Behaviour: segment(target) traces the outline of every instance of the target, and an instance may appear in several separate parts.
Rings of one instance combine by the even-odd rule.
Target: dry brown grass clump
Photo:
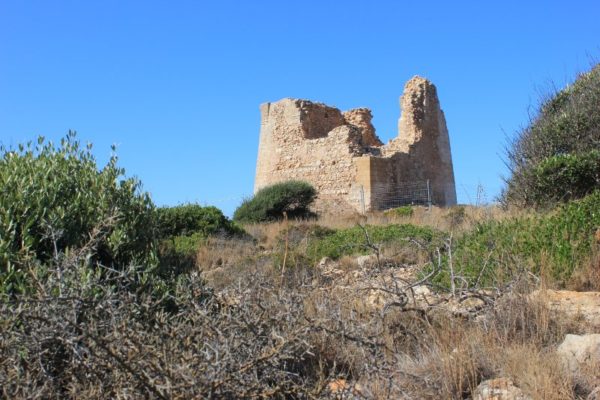
[[[594,241],[595,241],[592,251],[592,253],[588,261],[584,263],[583,267],[575,271],[567,285],[568,288],[572,290],[583,291],[600,291],[600,227],[595,233]]]

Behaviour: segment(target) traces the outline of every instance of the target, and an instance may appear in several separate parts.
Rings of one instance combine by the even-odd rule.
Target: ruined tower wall
[[[285,99],[275,103],[266,103],[261,106],[262,120],[255,186],[255,192],[261,188],[270,184],[293,179],[308,181],[317,189],[320,209],[330,209],[339,208],[344,211],[358,209],[360,204],[360,195],[356,183],[357,167],[352,160],[366,152],[361,143],[361,132],[357,127],[347,124],[339,110],[320,104],[301,100]]]
[[[383,146],[371,123],[371,111],[365,108],[354,109],[343,113],[335,108],[305,100],[287,99],[261,105],[261,130],[254,191],[271,184],[292,179],[308,181],[317,189],[318,197],[316,207],[318,211],[332,212],[365,211],[387,208],[403,183],[429,180],[434,204],[445,206],[456,204],[454,178],[448,133],[444,116],[440,107],[435,86],[425,79],[415,76],[406,85],[400,101],[402,112],[399,122],[399,136]]]
[[[415,77],[407,82],[404,92],[400,100],[400,107],[402,111],[398,124],[399,135],[387,147],[386,151],[396,152],[409,155],[404,160],[399,161],[402,165],[399,180],[403,182],[426,179],[430,180],[433,203],[443,205],[456,205],[456,197],[454,176],[449,137],[444,114],[440,106],[436,87],[427,80],[419,77]]]
[[[396,186],[397,164],[394,159],[368,156],[364,156],[354,160],[357,167],[357,183],[363,189],[361,194],[364,198],[365,206],[365,211],[387,209],[386,205],[391,203],[394,193],[393,188]]]

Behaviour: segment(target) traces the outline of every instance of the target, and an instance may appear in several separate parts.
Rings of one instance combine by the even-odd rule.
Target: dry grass
[[[199,268],[203,270],[208,270],[219,267],[229,267],[240,264],[247,264],[253,261],[257,253],[256,245],[251,240],[235,238],[229,238],[211,237],[201,244],[196,255],[196,263]]]
[[[285,222],[281,221],[279,222],[257,224],[249,224],[243,226],[244,230],[254,238],[257,240],[258,244],[266,248],[273,248],[281,234],[282,231],[288,226],[301,225],[306,224],[309,222],[295,221]]]
[[[570,290],[583,291],[600,291],[600,229],[597,229],[595,237],[595,243],[589,261],[585,262],[582,268],[575,271],[567,285]]]
[[[294,245],[290,251],[298,251],[293,267],[284,270],[274,261],[283,231],[293,226],[301,235],[313,221],[246,226],[259,243],[237,239],[211,239],[198,250],[197,259],[204,281],[193,274],[171,286],[168,292],[137,289],[139,276],[123,270],[114,277],[87,277],[77,264],[53,266],[64,281],[50,268],[52,279],[39,279],[40,291],[0,303],[0,387],[4,398],[213,398],[277,398],[286,399],[349,398],[350,394],[375,399],[467,399],[484,379],[507,377],[534,399],[584,399],[598,381],[597,370],[593,365],[574,374],[566,370],[553,351],[567,333],[587,332],[590,328],[572,316],[552,314],[545,303],[527,296],[532,290],[551,285],[550,280],[524,277],[514,281],[477,315],[453,314],[443,307],[446,298],[440,297],[439,307],[419,308],[406,300],[406,282],[392,273],[403,263],[424,267],[433,261],[415,253],[405,254],[399,249],[385,248],[383,256],[397,258],[394,265],[360,266],[354,257],[342,257],[334,267],[345,275],[343,283],[325,275],[326,271],[302,262],[302,245]],[[499,210],[460,210],[461,222],[451,210],[434,209],[430,214],[422,210],[390,222],[385,214],[369,216],[368,223],[451,223],[454,228],[486,218],[505,218]],[[369,292],[356,283],[374,285],[387,296],[383,307],[369,302]],[[581,281],[590,287],[598,284],[597,251]],[[61,299],[49,296],[59,285],[67,288]],[[331,393],[331,382],[345,382],[340,392]],[[349,221],[332,220],[329,226],[341,227]],[[303,242],[291,234],[290,243]]]
[[[312,337],[317,349],[327,362],[329,374],[344,380],[351,389],[355,383],[370,398],[462,399],[468,397],[483,379],[508,378],[534,399],[584,399],[599,381],[595,368],[582,369],[577,375],[568,371],[554,351],[567,333],[581,333],[589,331],[590,327],[577,317],[551,313],[547,305],[528,296],[533,289],[554,286],[553,282],[542,266],[541,276],[537,280],[513,282],[508,293],[476,319],[457,318],[444,312],[428,312],[426,317],[403,308],[386,314],[385,318],[366,303],[364,293],[337,288],[329,282],[328,288],[318,287],[306,298],[304,311],[311,321],[319,321],[319,334]],[[318,221],[319,225],[335,229],[347,228],[360,224],[384,225],[394,223],[427,226],[459,234],[472,229],[477,223],[523,216],[528,212],[517,210],[503,210],[497,207],[467,207],[445,209],[433,207],[431,211],[416,207],[411,216],[399,216],[392,213],[372,213],[366,216],[333,217],[325,216]],[[597,245],[590,262],[571,280],[571,287],[582,290],[600,290],[600,252]],[[251,227],[266,247],[277,242],[285,226],[279,223]],[[428,261],[422,258],[414,258],[415,254],[398,254],[402,249],[384,248],[384,257],[398,257],[398,264],[407,263],[420,266]],[[358,270],[355,257],[343,257],[336,266],[343,271]],[[310,225],[314,222],[289,222],[293,226]]]
[[[284,279],[269,263],[241,269],[237,265],[224,262],[218,267],[225,276],[236,276],[236,282],[221,282],[221,295],[212,296],[199,281],[190,280],[172,292],[177,312],[165,312],[160,299],[150,294],[130,294],[125,290],[107,290],[86,299],[76,274],[68,297],[81,300],[35,302],[33,298],[4,303],[0,309],[5,329],[0,341],[0,378],[6,398],[46,398],[73,397],[77,393],[91,398],[136,397],[159,398],[189,397],[201,393],[213,398],[324,398],[340,396],[327,391],[328,383],[340,379],[348,383],[349,391],[358,391],[370,398],[464,399],[483,379],[508,377],[535,399],[576,399],[592,391],[593,371],[583,372],[576,376],[566,371],[552,351],[566,334],[586,330],[577,321],[551,314],[545,304],[528,299],[527,293],[535,287],[529,282],[515,283],[514,288],[477,318],[456,317],[442,309],[414,311],[407,305],[384,310],[367,305],[363,291],[322,284],[314,267],[305,267],[287,271]],[[391,291],[400,283],[389,280],[379,282],[384,289]],[[118,279],[125,284],[129,278],[124,273]],[[220,250],[225,244],[213,242]]]
[[[425,226],[457,234],[471,230],[478,223],[494,220],[499,221],[505,219],[526,215],[528,211],[517,209],[505,210],[498,206],[487,206],[483,207],[469,206],[458,206],[446,208],[433,206],[430,210],[426,207],[414,206],[412,216],[398,216],[393,210],[370,212],[363,216],[359,214],[343,215],[320,215],[318,221],[310,220],[295,220],[256,224],[249,224],[244,226],[245,230],[258,241],[259,245],[269,249],[276,245],[284,230],[289,227],[303,227],[317,225],[332,229],[344,229],[353,227],[358,224],[382,226],[392,224],[411,224],[417,226]]]
[[[567,332],[581,328],[568,318],[553,319],[547,307],[542,304],[530,301],[519,296],[507,299],[505,303],[486,315],[483,321],[467,321],[454,319],[443,316],[431,327],[431,331],[422,340],[422,348],[417,354],[404,356],[399,363],[398,386],[412,398],[437,398],[460,399],[472,392],[482,380],[502,377],[510,379],[527,394],[536,399],[574,399],[590,390],[589,384],[583,391],[577,382],[581,377],[573,376],[566,370],[553,350]]]
[[[376,212],[372,213],[367,217],[370,224],[383,225],[391,223],[406,223],[421,226],[427,226],[440,230],[449,232],[460,233],[472,229],[476,224],[493,220],[499,221],[508,218],[519,216],[525,213],[521,210],[505,210],[498,206],[480,206],[461,205],[447,208],[435,207],[429,209],[425,207],[413,207],[413,213],[409,216],[402,216],[398,215],[392,210],[385,212]]]

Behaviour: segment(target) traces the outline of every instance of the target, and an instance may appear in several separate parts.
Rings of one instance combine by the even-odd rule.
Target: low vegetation
[[[566,286],[577,269],[591,262],[596,243],[595,233],[600,225],[600,190],[583,199],[565,204],[550,212],[534,214],[529,216],[511,218],[501,221],[487,221],[477,225],[472,231],[467,233],[456,241],[455,262],[469,279],[497,283],[504,281],[507,274],[511,274],[520,269],[544,275],[560,286]]]
[[[580,333],[590,329],[572,316],[551,314],[546,305],[528,297],[529,290],[539,287],[535,276],[515,270],[509,286],[498,286],[488,299],[493,300],[470,317],[442,311],[444,303],[453,299],[448,288],[437,287],[442,296],[433,308],[416,308],[410,299],[411,283],[391,275],[405,264],[391,262],[361,267],[356,264],[347,266],[345,277],[364,272],[356,287],[339,287],[326,271],[307,260],[284,270],[276,253],[236,237],[212,238],[207,244],[215,253],[201,246],[197,261],[203,268],[167,278],[139,266],[122,269],[89,268],[84,251],[74,250],[70,256],[45,264],[43,275],[31,264],[35,288],[26,295],[15,295],[0,302],[3,332],[0,336],[0,375],[3,398],[112,398],[122,393],[147,398],[201,397],[214,398],[344,398],[355,392],[366,398],[435,398],[463,399],[483,380],[501,375],[510,378],[528,393],[546,399],[580,398],[593,390],[594,374],[573,375],[564,371],[558,359],[549,350],[568,333]],[[324,249],[336,248],[332,237],[346,237],[389,260],[386,250],[412,239],[421,244],[431,243],[430,251],[418,245],[412,249],[425,252],[425,257],[411,267],[426,273],[433,267],[449,268],[435,250],[448,258],[447,234],[409,225],[359,227],[337,230],[300,222],[281,227],[274,249],[278,249],[285,237],[299,253],[307,236],[329,244]],[[244,242],[246,255],[229,262],[233,248],[241,251]],[[473,288],[459,292],[455,297],[486,294]],[[374,295],[384,294],[385,303],[378,306],[367,299]],[[82,248],[91,249],[101,236],[91,238]],[[509,269],[509,260],[495,267]]]
[[[194,234],[200,234],[206,237],[213,235],[229,236],[242,233],[242,230],[230,221],[218,208],[211,206],[203,207],[197,204],[186,204],[172,207],[161,207],[156,209],[158,230],[160,238],[167,238],[177,236],[188,236]]]
[[[412,241],[418,241],[424,245],[431,245],[435,238],[440,236],[440,232],[437,232],[430,228],[406,224],[402,225],[392,224],[383,226],[359,226],[327,232],[325,234],[317,235],[308,247],[307,254],[312,262],[317,262],[324,257],[328,257],[332,259],[338,259],[343,256],[350,255],[371,254],[384,247],[397,249],[410,246]]]
[[[408,206],[403,206],[391,209],[386,211],[387,214],[396,215],[394,216],[401,217],[410,217],[414,215],[414,209],[412,206],[406,205]]]

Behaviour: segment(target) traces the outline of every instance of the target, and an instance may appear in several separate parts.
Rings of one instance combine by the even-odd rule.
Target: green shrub
[[[161,207],[156,210],[159,236],[161,238],[167,238],[175,236],[186,236],[199,233],[205,237],[217,234],[232,235],[242,233],[241,229],[233,224],[218,208],[212,206],[204,207],[197,204],[186,204],[173,207]]]
[[[159,252],[160,265],[159,272],[161,276],[168,277],[177,276],[185,272],[192,270],[196,265],[196,257],[199,246],[206,241],[207,237],[204,233],[198,232],[188,235],[173,236],[169,238],[161,240],[158,248]]]
[[[507,163],[512,175],[506,180],[507,186],[502,196],[503,203],[521,205],[537,205],[550,203],[560,200],[581,197],[598,187],[598,180],[590,179],[587,185],[584,177],[590,172],[597,171],[597,166],[590,166],[587,162],[595,157],[596,164],[599,158],[588,152],[600,150],[600,64],[587,73],[580,75],[574,83],[557,92],[541,104],[538,112],[527,127],[518,132],[515,139],[507,148]],[[553,177],[560,178],[562,187],[554,188],[551,181]],[[565,155],[570,155],[579,159],[567,159]],[[560,196],[561,190],[568,195]],[[547,180],[549,185],[544,186]]]
[[[527,197],[535,204],[540,205],[550,204],[561,201],[567,201],[584,197],[600,187],[600,151],[594,150],[579,154],[563,154],[547,158],[533,168],[528,178],[531,182],[531,190]]]
[[[414,212],[414,208],[409,205],[405,205],[407,206],[403,206],[392,209],[387,211],[386,213],[394,214],[395,216],[402,217],[409,217],[413,216]]]
[[[196,266],[196,257],[199,246],[210,236],[221,235],[228,236],[244,236],[245,232],[231,221],[217,208],[212,206],[204,207],[197,204],[186,204],[173,207],[161,207],[156,210],[156,216],[160,241],[159,249],[160,273],[165,276],[177,275],[190,270]]]
[[[286,268],[293,267],[314,265],[314,260],[309,259],[307,255],[311,250],[315,243],[337,232],[332,229],[315,224],[307,225],[302,224],[298,225],[291,225],[280,232],[276,239],[276,243],[274,247],[273,258],[274,264],[279,267],[283,266],[284,257],[286,261]],[[287,243],[287,252],[286,249],[286,241]]]
[[[309,218],[315,216],[309,209],[316,196],[316,191],[309,183],[298,181],[288,181],[268,186],[260,190],[251,198],[243,201],[241,205],[236,209],[233,219],[243,223],[255,223],[279,220],[284,219],[284,211],[289,218]]]
[[[312,263],[317,262],[324,257],[328,257],[333,259],[337,259],[345,255],[368,254],[374,250],[366,246],[367,243],[364,230],[360,226],[356,226],[351,228],[338,230],[331,233],[325,232],[324,236],[316,237],[308,246],[307,254]],[[439,235],[440,233],[429,227],[421,227],[408,224],[393,224],[384,226],[366,226],[365,228],[372,243],[378,245],[396,243],[409,245],[408,239],[416,239],[425,244],[431,244]]]
[[[151,264],[155,262],[153,204],[148,194],[141,191],[141,185],[138,180],[124,177],[124,170],[117,166],[117,159],[114,155],[100,171],[91,152],[91,145],[82,148],[74,132],[69,132],[58,147],[40,138],[35,146],[31,143],[19,146],[16,150],[0,148],[0,272],[3,290],[17,290],[13,285],[23,279],[23,267],[33,261],[45,262],[70,249],[79,248],[85,245],[94,231],[98,241],[89,251],[90,261],[99,262],[105,265],[122,267],[132,264]]]
[[[540,273],[542,269],[561,284],[567,282],[575,270],[588,262],[593,250],[594,242],[594,232],[600,224],[600,190],[583,199],[562,205],[552,212],[498,222],[494,221],[480,224],[473,231],[456,240],[453,263],[473,283],[481,274],[481,282],[490,284],[512,276],[520,270]]]

